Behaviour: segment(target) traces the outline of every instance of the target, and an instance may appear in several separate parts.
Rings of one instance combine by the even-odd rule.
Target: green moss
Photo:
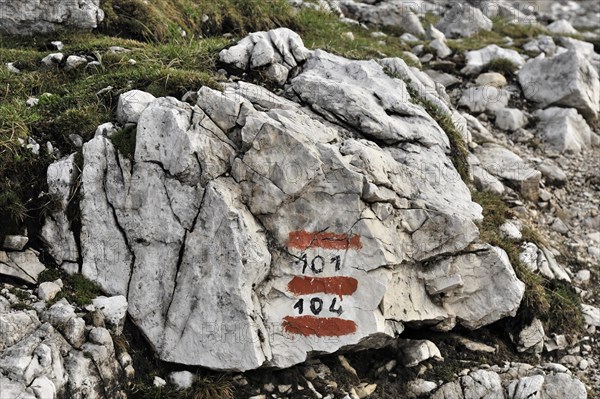
[[[92,303],[92,300],[102,294],[101,289],[94,283],[89,280],[79,273],[70,275],[57,268],[48,268],[39,276],[38,280],[40,283],[46,281],[54,281],[58,279],[61,279],[63,283],[63,288],[50,303],[54,303],[64,298],[71,303],[75,304],[80,307],[83,307]]]
[[[311,9],[307,8],[300,11],[297,18],[300,26],[300,33],[306,46],[312,49],[322,49],[350,59],[367,59],[389,57],[401,57],[410,65],[414,65],[414,61],[404,55],[404,52],[410,50],[410,46],[396,36],[391,34],[386,37],[380,38],[371,36],[371,31],[364,29],[359,26],[350,25],[342,23],[336,15]],[[343,35],[347,32],[351,32],[355,38],[351,40]],[[392,33],[388,30],[381,29],[385,32]]]
[[[407,83],[408,91],[411,97],[411,101],[422,106],[427,112],[438,124],[446,134],[449,140],[451,149],[450,156],[454,166],[464,182],[470,183],[469,165],[467,159],[469,153],[466,144],[454,123],[451,115],[445,112],[421,95]]]
[[[113,144],[118,151],[132,161],[135,153],[136,137],[136,126],[129,126],[112,135],[111,140]]]
[[[505,58],[498,58],[491,61],[484,66],[483,72],[489,72],[489,71],[501,73],[505,76],[509,77],[515,76],[515,72],[518,70],[518,66],[510,60]]]

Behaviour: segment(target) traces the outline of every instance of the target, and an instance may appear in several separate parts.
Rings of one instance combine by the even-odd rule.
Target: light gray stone
[[[474,50],[466,52],[466,66],[461,71],[463,74],[474,75],[482,71],[485,66],[492,61],[503,59],[510,61],[518,68],[522,67],[525,63],[525,59],[517,51],[500,47],[494,44],[492,44],[478,50]]]
[[[83,67],[83,66],[88,64],[88,62],[86,58],[81,56],[71,55],[69,56],[68,56],[64,67],[66,71],[69,71],[77,69]]]
[[[475,155],[480,159],[482,166],[486,171],[511,185],[520,192],[523,197],[529,200],[535,201],[538,197],[539,193],[539,184],[541,177],[541,173],[530,166],[517,155],[511,151],[504,147],[496,144],[484,144],[476,148]]]
[[[6,235],[4,238],[3,247],[10,250],[17,251],[22,251],[29,240],[28,236],[14,235]]]
[[[582,116],[578,113],[576,109],[568,108],[551,107],[544,110],[539,110],[534,114],[540,121],[537,127],[538,133],[547,146],[560,152],[571,153],[578,153],[587,148],[591,147],[591,141],[592,131]]]
[[[169,375],[169,379],[170,383],[174,385],[177,390],[184,390],[192,386],[194,380],[194,376],[191,372],[187,371],[180,371],[178,372],[174,372]]]
[[[538,354],[542,352],[544,345],[544,341],[545,335],[543,326],[542,322],[538,318],[534,318],[531,323],[523,328],[519,333],[517,341],[517,350],[520,352],[531,351],[536,354]]]
[[[446,12],[441,20],[437,23],[435,27],[445,34],[447,38],[468,37],[482,30],[488,31],[492,29],[493,22],[478,9],[473,7],[466,3],[452,3],[452,8]]]
[[[104,17],[104,13],[100,7],[100,0],[87,0],[79,3],[67,2],[56,2],[49,0],[28,0],[18,1],[0,0],[0,9],[4,10],[0,16],[0,33],[14,35],[22,35],[45,34],[50,33],[65,27],[89,30],[97,27]]]
[[[507,82],[505,77],[501,74],[496,72],[487,72],[479,75],[476,80],[475,83],[480,86],[491,86],[500,88],[506,86]]]
[[[428,340],[417,340],[403,339],[398,342],[399,347],[402,354],[401,359],[405,367],[414,367],[418,365],[422,362],[429,359],[433,359],[437,361],[443,361],[443,358],[439,350],[435,344]]]
[[[47,268],[38,260],[38,253],[31,249],[28,249],[23,252],[8,252],[0,251],[0,275],[5,275],[17,278],[31,284],[36,283],[39,275]]]
[[[518,73],[518,79],[526,98],[538,104],[541,109],[553,105],[575,108],[588,120],[593,120],[597,118],[600,111],[600,83],[597,72],[584,55],[576,51],[568,51],[550,58],[538,57],[527,62]]]
[[[457,105],[467,107],[471,113],[479,113],[487,111],[491,112],[495,112],[505,108],[508,104],[510,93],[506,90],[490,86],[477,86],[465,89]]]
[[[44,282],[39,285],[37,290],[37,294],[40,299],[44,301],[50,301],[61,291],[61,287],[57,284],[53,282]]]
[[[132,90],[120,95],[117,106],[117,119],[121,124],[132,123],[137,123],[142,112],[155,98],[152,94],[138,90]]]
[[[402,1],[393,0],[386,2],[381,2],[373,5],[352,1],[340,1],[340,7],[344,15],[357,20],[368,25],[399,28],[405,32],[417,36],[424,35],[425,31],[418,17],[411,9],[411,5]]]
[[[124,296],[120,295],[119,296],[107,297],[101,296],[93,299],[92,304],[104,314],[105,318],[115,335],[121,335],[125,321],[128,305],[127,299]]]
[[[569,21],[562,19],[553,22],[547,26],[547,30],[555,34],[570,35],[578,34],[578,31],[573,27]]]
[[[498,128],[509,131],[514,131],[526,125],[528,121],[526,116],[521,110],[513,108],[504,108],[496,111],[496,118],[495,123]]]
[[[429,46],[434,50],[437,57],[442,59],[446,58],[452,54],[452,51],[448,46],[445,41],[446,40],[435,39],[429,43]]]

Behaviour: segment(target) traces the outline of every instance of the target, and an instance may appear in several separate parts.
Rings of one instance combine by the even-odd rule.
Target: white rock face
[[[551,107],[547,109],[536,111],[535,115],[540,121],[537,127],[539,133],[546,145],[560,152],[573,153],[578,153],[582,150],[591,146],[592,138],[592,131],[582,116],[578,113],[576,109],[568,108]]]
[[[137,123],[142,112],[155,98],[152,94],[137,90],[132,90],[120,95],[119,98],[117,108],[117,119],[121,124],[132,123]]]
[[[62,27],[90,30],[96,27],[104,18],[104,13],[100,8],[100,0],[87,0],[76,2],[58,2],[50,0],[0,0],[0,33],[14,35],[27,35],[51,33]]]
[[[555,21],[547,26],[548,31],[549,31],[556,34],[566,34],[573,35],[571,34],[576,34],[579,32],[566,20],[563,19]]]
[[[558,105],[575,108],[588,120],[593,120],[597,118],[600,111],[600,82],[597,72],[584,55],[576,51],[568,51],[550,58],[538,57],[527,62],[518,73],[518,79],[526,98],[537,103],[542,109],[552,105]]]
[[[443,32],[448,38],[469,37],[482,30],[490,31],[494,23],[478,9],[471,6],[466,3],[452,3],[453,5],[451,9],[445,13],[443,18],[436,24],[436,28]]]
[[[482,71],[482,70],[489,62],[501,59],[505,59],[513,63],[518,68],[522,67],[525,63],[525,59],[515,50],[502,48],[496,45],[489,45],[481,49],[466,52],[466,66],[461,71],[463,74],[474,75]]]
[[[287,99],[245,82],[226,84],[223,92],[201,88],[194,106],[167,97],[153,100],[138,118],[134,161],[130,161],[117,152],[108,138],[100,134],[83,146],[82,199],[82,272],[112,295],[123,295],[128,300],[128,312],[158,354],[165,361],[224,370],[248,370],[263,366],[287,367],[304,361],[311,352],[331,353],[343,348],[379,347],[390,342],[408,323],[458,324],[474,329],[516,312],[525,286],[516,278],[504,251],[476,243],[481,212],[448,157],[451,148],[444,132],[424,109],[412,102],[404,81],[387,75],[401,72],[410,86],[424,83],[435,90],[426,97],[451,114],[442,86],[398,60],[352,61],[322,51],[308,52],[297,37],[280,30],[250,36],[220,55],[222,59],[244,68],[283,64],[287,53],[299,69],[285,89]]]
[[[50,301],[61,291],[61,287],[57,284],[53,282],[44,282],[39,285],[37,291],[38,296],[41,300],[46,301]]]

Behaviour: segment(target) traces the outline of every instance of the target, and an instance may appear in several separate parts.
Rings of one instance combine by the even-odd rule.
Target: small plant
[[[131,160],[133,160],[135,152],[136,140],[136,126],[128,126],[115,133],[111,136],[111,140],[116,149],[124,156]]]
[[[83,307],[91,304],[93,299],[103,294],[102,293],[101,289],[94,283],[78,273],[70,275],[57,268],[47,268],[39,277],[39,282],[50,281],[61,279],[63,283],[63,287],[61,290],[51,302],[54,303],[64,298],[80,307]]]
[[[130,385],[128,395],[132,399],[218,399],[236,399],[232,383],[228,380],[222,377],[208,378],[210,377],[197,377],[192,387],[184,390],[178,390],[173,387],[168,385],[164,387],[149,386],[140,382]]]

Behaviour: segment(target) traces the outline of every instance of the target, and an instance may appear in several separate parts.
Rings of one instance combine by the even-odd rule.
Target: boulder
[[[471,113],[479,113],[487,111],[495,112],[505,108],[508,104],[510,94],[507,90],[501,89],[491,86],[477,86],[468,88],[464,91],[458,103],[459,106],[463,106],[468,108]]]
[[[183,390],[187,389],[191,387],[194,381],[194,376],[191,372],[187,371],[181,371],[177,372],[173,372],[169,374],[169,379],[170,383],[174,385],[177,390]]]
[[[22,252],[8,252],[0,251],[0,275],[10,276],[24,281],[25,282],[33,284],[37,282],[38,277],[46,268],[38,259],[38,253],[32,249],[28,249]]]
[[[463,73],[469,75],[475,75],[482,71],[487,64],[493,61],[502,59],[507,60],[514,64],[518,68],[522,67],[525,63],[525,59],[516,50],[502,48],[494,44],[492,44],[477,50],[467,51],[465,55],[466,57],[466,66],[460,71]]]
[[[47,170],[47,175],[48,191],[57,201],[56,205],[45,219],[41,232],[41,236],[48,249],[49,253],[59,265],[65,262],[77,262],[79,256],[79,252],[75,238],[71,226],[71,222],[67,217],[66,212],[73,195],[71,190],[79,174],[79,168],[75,163],[75,153],[50,164]]]
[[[554,105],[575,108],[588,120],[596,120],[600,111],[600,82],[597,72],[584,55],[576,51],[568,51],[550,58],[538,57],[527,62],[518,73],[518,79],[526,98],[538,104],[541,109]]]
[[[504,108],[496,111],[496,118],[495,123],[498,128],[504,130],[510,131],[514,131],[526,125],[528,121],[526,116],[521,110],[513,108]]]
[[[103,313],[106,321],[116,336],[121,335],[125,321],[128,305],[127,300],[124,296],[120,295],[119,296],[107,297],[102,296],[95,298],[92,302],[93,305]]]
[[[537,200],[539,193],[539,183],[541,179],[541,173],[530,166],[516,154],[504,147],[497,144],[487,143],[476,147],[475,154],[480,160],[483,168],[489,173],[504,181],[518,191],[519,191],[524,198],[533,201]]]
[[[551,57],[555,55],[557,48],[552,36],[541,35],[531,40],[523,45],[523,49],[526,51],[531,52],[536,54],[545,53],[546,56]]]
[[[507,82],[506,78],[502,74],[495,72],[487,72],[479,75],[475,82],[479,86],[491,86],[499,88],[506,86]]]
[[[524,327],[519,333],[517,340],[517,350],[520,352],[531,351],[536,354],[540,354],[543,351],[545,334],[542,322],[538,319],[534,318],[531,323]]]
[[[138,120],[142,112],[155,98],[152,94],[138,90],[131,90],[120,95],[118,100],[117,109],[117,119],[121,124],[132,123],[137,123]]]
[[[401,1],[393,0],[392,1],[382,2],[373,5],[352,1],[340,1],[340,8],[345,15],[368,25],[372,25],[380,27],[391,27],[399,29],[407,33],[418,36],[425,34],[425,31],[417,15],[410,8],[415,5]]]
[[[6,249],[16,251],[22,251],[29,240],[28,236],[16,235],[7,235],[4,237],[4,241],[2,245]]]
[[[539,119],[537,127],[537,131],[546,145],[555,150],[562,153],[578,153],[591,146],[593,133],[583,117],[573,108],[567,108],[551,107],[544,110],[538,110],[533,115]]]
[[[436,28],[445,34],[446,37],[451,38],[469,37],[482,30],[490,31],[493,25],[492,21],[477,8],[475,8],[466,3],[461,3],[457,2],[452,4],[452,8],[446,12],[441,20],[436,24]]]
[[[44,301],[51,301],[61,290],[61,286],[53,282],[44,282],[39,285],[37,290],[37,294],[40,299]]]
[[[104,18],[104,13],[100,7],[100,0],[88,0],[81,2],[58,2],[51,0],[22,0],[18,1],[0,0],[0,33],[12,35],[23,35],[48,34],[62,28],[70,28],[88,30],[95,29]]]
[[[139,327],[159,358],[165,361],[222,370],[248,370],[263,367],[288,367],[302,362],[312,353],[327,353],[388,345],[404,328],[404,324],[459,324],[474,329],[515,313],[523,294],[523,283],[517,279],[504,251],[490,246],[472,244],[480,236],[476,224],[482,219],[481,210],[453,167],[447,135],[421,106],[412,102],[407,86],[426,82],[436,93],[423,94],[450,111],[440,88],[425,74],[411,69],[397,59],[353,61],[321,51],[308,52],[297,39],[280,43],[291,53],[306,55],[282,97],[246,82],[226,83],[222,92],[202,87],[194,105],[167,98],[156,99],[141,113],[137,125],[134,160],[121,156],[106,136],[98,135],[83,145],[81,220],[82,273],[113,295],[122,295],[127,299],[129,317]],[[285,51],[274,51],[279,30],[241,41],[221,55],[235,66],[264,65],[260,58],[272,51],[282,60],[268,61],[271,65],[283,63]],[[408,83],[398,78],[394,71],[402,71]]]
[[[553,22],[547,26],[547,30],[552,33],[562,35],[571,35],[578,34],[578,31],[573,27],[569,21],[562,19]]]

